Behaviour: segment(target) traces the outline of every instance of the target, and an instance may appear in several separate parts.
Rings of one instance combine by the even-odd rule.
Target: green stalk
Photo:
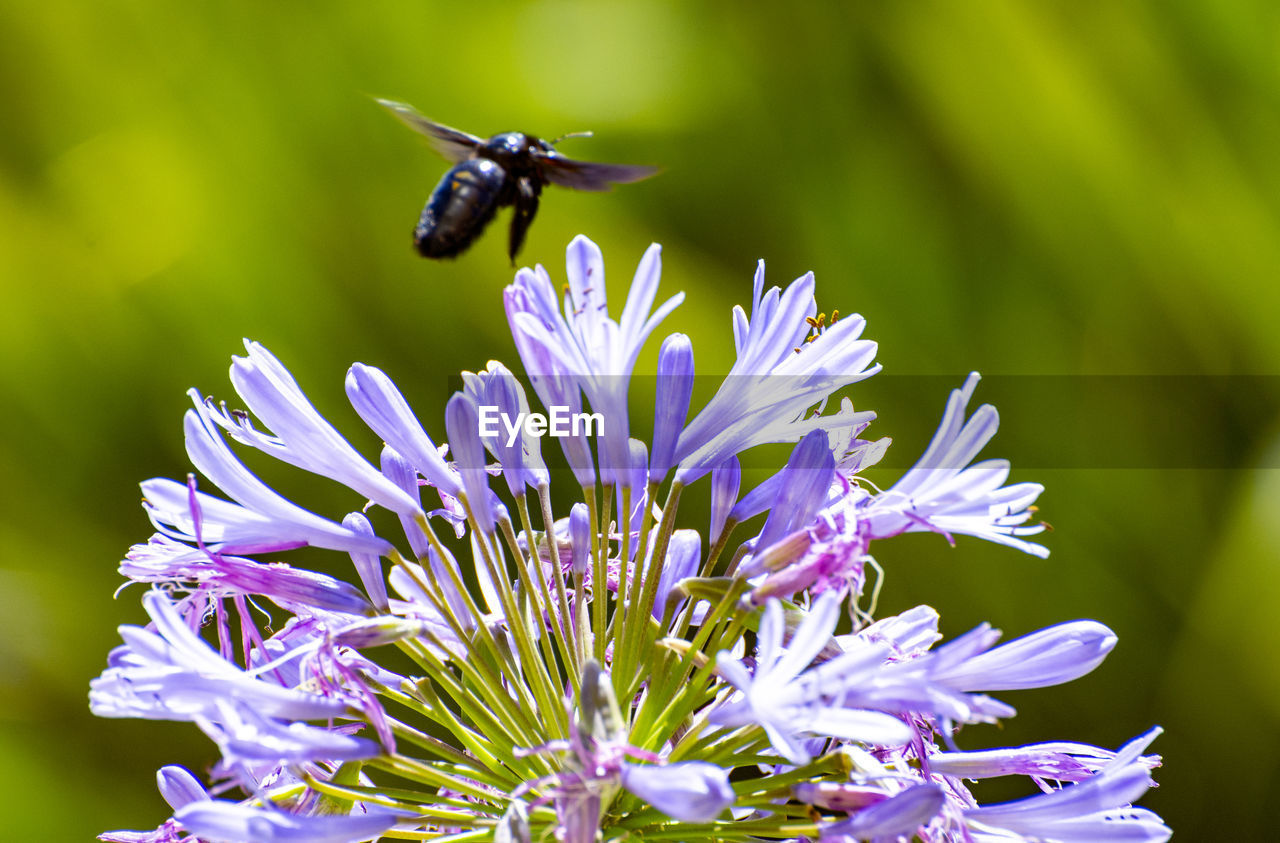
[[[568,672],[571,678],[581,676],[581,660],[576,647],[570,645],[571,633],[566,627],[570,622],[570,613],[567,593],[554,532],[554,518],[548,485],[543,485],[537,489],[544,531],[559,609],[559,613],[551,613],[551,618]],[[542,566],[538,565],[536,569],[539,575],[539,582],[550,598],[550,593]]]
[[[462,825],[479,826],[488,826],[496,823],[495,819],[474,816],[471,812],[442,810],[437,808],[411,804],[389,798],[384,792],[376,788],[360,788],[340,786],[331,782],[319,780],[309,774],[304,776],[304,780],[310,788],[327,796],[350,800],[376,804],[390,808],[409,811],[418,816],[444,820]]]
[[[520,738],[527,745],[542,744],[541,732],[523,709],[532,707],[532,700],[519,672],[499,647],[486,625],[481,621],[482,615],[458,575],[456,565],[446,562],[443,566],[462,595],[467,609],[478,621],[473,628],[475,635],[469,635],[452,614],[441,608],[455,636],[462,641],[478,641],[484,646],[476,648],[480,656],[488,655],[494,660],[493,664],[484,658],[452,660],[464,675],[470,677],[490,705],[502,711],[512,725],[521,730]],[[438,607],[448,602],[437,596],[440,588],[433,566],[427,565],[423,569],[434,589],[423,589]],[[504,691],[502,679],[493,671],[496,664],[500,672],[507,674],[511,686],[524,698],[516,702]],[[442,651],[449,652],[446,646],[432,633],[427,634]]]
[[[642,559],[643,572],[639,574],[640,599],[631,601],[624,631],[621,667],[615,674],[624,685],[620,698],[629,700],[637,692],[640,681],[637,669],[647,645],[651,646],[655,639],[651,637],[652,625],[648,622],[655,599],[660,571],[675,524],[675,516],[683,487],[678,481],[673,481],[664,504],[654,548],[647,561]],[[615,664],[619,654],[615,651]],[[633,586],[631,593],[636,594]]]
[[[657,686],[651,680],[650,693],[646,695],[631,735],[631,740],[635,745],[643,747],[655,747],[666,741],[666,737],[683,718],[670,720],[672,713],[678,709],[680,702],[688,691],[685,683],[698,655],[705,653],[707,643],[727,612],[736,606],[738,598],[745,589],[747,583],[736,580],[708,614],[689,648],[682,656],[675,670],[666,672],[664,681]],[[657,724],[665,724],[670,728],[655,732],[651,731]],[[664,706],[659,713],[655,713],[658,706]],[[660,736],[662,741],[655,743]]]
[[[621,491],[622,500],[618,522],[620,538],[619,551],[619,580],[612,625],[613,649],[612,675],[615,686],[619,678],[623,676],[619,656],[624,652],[626,636],[630,625],[629,616],[624,614],[626,606],[634,606],[634,589],[638,579],[631,563],[630,552],[630,529],[628,511],[630,500],[629,487],[623,487]],[[628,699],[624,693],[619,699]]]
[[[594,657],[602,666],[605,662],[605,652],[607,648],[608,632],[606,625],[606,610],[609,600],[609,593],[607,585],[607,567],[610,539],[609,527],[613,497],[613,486],[605,484],[602,488],[602,509],[599,522],[596,521],[596,509],[594,499],[594,491],[588,502],[593,525],[597,525],[593,532],[593,544],[599,539],[598,552],[594,555],[592,590],[593,615]],[[615,598],[614,616],[611,623],[617,624],[621,602]]]
[[[511,726],[496,715],[492,708],[467,690],[441,663],[437,662],[438,669],[431,671],[432,675],[458,707],[459,711],[469,717],[479,731],[470,729],[459,721],[447,704],[436,698],[435,705],[420,710],[424,715],[446,727],[475,755],[494,767],[503,764],[521,773],[533,774],[528,762],[515,756],[512,748],[518,745],[528,745],[527,738],[512,731]],[[428,689],[434,697],[434,690],[419,685],[419,692],[425,696]],[[495,736],[506,743],[494,742]],[[502,757],[496,758],[495,753]]]
[[[715,543],[709,552],[706,560],[699,574],[700,577],[707,577],[711,576],[720,555],[728,544],[730,535],[739,523],[732,518],[728,518]]]
[[[409,840],[434,840],[447,838],[450,843],[468,843],[472,841],[493,840],[493,830],[491,826],[466,832],[434,831],[406,831],[391,829],[382,833],[382,838]]]
[[[546,667],[533,648],[526,625],[521,623],[510,581],[504,564],[500,571],[498,554],[487,548],[487,542],[478,541],[491,579],[494,583],[505,615],[511,621],[506,625],[512,635],[523,666],[526,673],[532,674],[532,691],[541,710],[550,712],[563,708],[559,703],[559,694],[551,686]],[[557,728],[554,737],[567,737],[567,723],[560,718],[552,718]],[[503,519],[505,532],[511,529],[509,519]],[[516,565],[520,565],[522,560],[517,556]]]
[[[504,798],[502,793],[482,788],[467,779],[449,774],[421,760],[402,756],[379,756],[365,761],[365,766],[382,770],[408,780],[436,787],[442,787],[472,796],[479,800],[491,802]]]
[[[552,653],[548,640],[553,641],[558,658],[576,690],[578,674],[572,668],[573,662],[570,655],[572,648],[566,637],[563,625],[567,607],[563,611],[557,610],[545,573],[527,502],[522,499],[519,509],[523,527],[528,540],[531,567],[535,575],[527,575],[523,581],[537,612],[536,622],[541,625],[545,619],[550,632],[542,637],[544,654],[548,664],[556,664],[557,656]],[[551,560],[558,560],[554,547],[554,533],[547,539],[552,551]],[[553,561],[553,568],[559,561]],[[553,530],[553,523],[549,529]]]

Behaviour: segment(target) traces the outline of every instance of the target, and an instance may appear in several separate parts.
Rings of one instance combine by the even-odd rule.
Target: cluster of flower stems
[[[593,843],[598,840],[1045,841],[1166,840],[1170,832],[1157,815],[1132,805],[1152,784],[1154,728],[1115,751],[1065,740],[996,749],[960,749],[973,727],[1015,714],[991,692],[1056,685],[1091,672],[1117,643],[1113,632],[1093,619],[1066,622],[1003,644],[988,624],[941,644],[937,613],[927,605],[877,620],[873,608],[882,577],[871,543],[911,531],[974,536],[1045,557],[1034,518],[1037,483],[1007,484],[1007,462],[973,460],[997,430],[994,407],[967,411],[977,375],[951,394],[936,436],[917,463],[885,491],[858,477],[889,445],[859,438],[875,416],[844,401],[836,412],[823,412],[833,393],[878,371],[861,317],[818,314],[811,275],[766,292],[760,264],[750,310],[733,313],[736,362],[711,399],[690,419],[694,356],[687,336],[670,334],[659,352],[656,411],[649,443],[632,436],[627,390],[641,346],[682,295],[652,311],[661,266],[656,245],[642,259],[619,320],[609,317],[600,250],[583,237],[570,244],[562,294],[542,267],[521,270],[503,296],[516,348],[542,405],[600,412],[604,430],[558,440],[568,468],[550,469],[532,432],[481,434],[484,407],[515,417],[531,407],[522,383],[500,363],[468,374],[444,412],[448,446],[436,446],[391,379],[373,366],[353,365],[345,383],[353,408],[385,444],[375,467],[316,412],[284,365],[256,342],[232,362],[232,380],[249,413],[195,394],[185,420],[186,448],[197,470],[228,498],[207,495],[196,478],[145,481],[144,505],[158,533],[126,554],[120,572],[146,588],[147,626],[126,626],[89,698],[97,715],[191,721],[218,746],[219,760],[199,776],[179,765],[160,769],[157,781],[174,813],[154,830],[106,832],[109,841],[358,841],[380,839]],[[285,499],[244,466],[228,439],[349,488],[356,511],[331,520]],[[739,455],[764,443],[795,443],[787,464],[744,495]],[[997,776],[1026,776],[1034,793],[1013,802],[983,804],[972,783]],[[710,485],[710,524],[688,525],[680,498],[697,482]],[[283,555],[354,573],[359,583],[278,560]],[[551,477],[581,489],[577,503],[552,498]]]

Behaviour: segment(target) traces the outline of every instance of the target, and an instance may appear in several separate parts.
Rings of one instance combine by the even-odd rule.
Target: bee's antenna
[[[564,140],[574,138],[589,138],[593,137],[593,131],[580,131],[578,132],[573,132],[562,135],[553,140],[549,141],[548,143],[553,146]]]

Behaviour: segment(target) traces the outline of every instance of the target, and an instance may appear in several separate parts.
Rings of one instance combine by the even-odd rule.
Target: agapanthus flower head
[[[414,409],[385,372],[356,362],[345,375],[347,398],[384,447],[371,461],[321,416],[281,361],[254,341],[232,363],[232,382],[247,410],[193,395],[183,423],[189,457],[201,477],[144,481],[144,507],[159,533],[128,551],[120,573],[142,584],[147,626],[126,625],[89,697],[97,715],[191,721],[219,750],[208,789],[184,767],[162,767],[158,786],[174,812],[153,831],[111,831],[101,839],[134,843],[194,841],[361,841],[389,837],[465,841],[594,843],[602,839],[992,842],[1166,839],[1169,829],[1135,802],[1151,784],[1153,730],[1116,752],[1064,740],[993,748],[980,725],[1016,714],[992,693],[1066,683],[1093,670],[1117,645],[1114,632],[1093,619],[1062,623],[1004,643],[988,623],[945,641],[929,605],[877,620],[874,596],[889,574],[874,558],[877,542],[911,530],[974,536],[1043,556],[1032,520],[1039,484],[1011,483],[1006,461],[972,462],[996,431],[996,411],[987,405],[965,417],[977,376],[951,395],[939,431],[917,464],[884,492],[858,476],[882,458],[890,440],[863,438],[875,415],[836,393],[878,371],[862,317],[818,314],[812,274],[766,292],[760,263],[749,309],[732,313],[737,361],[706,405],[692,408],[693,341],[676,332],[661,342],[652,441],[630,417],[632,375],[644,344],[684,294],[654,308],[661,262],[655,245],[642,258],[619,319],[609,315],[601,250],[581,236],[569,245],[563,297],[544,268],[522,269],[504,293],[505,310],[532,393],[499,361],[470,374],[444,407]],[[350,491],[338,512],[315,512],[269,488],[236,454],[247,446]],[[599,414],[603,430],[567,430],[559,443],[572,474],[558,471],[533,428],[486,426],[489,418],[554,410]],[[773,476],[745,491],[739,454],[766,442],[795,443]],[[1021,801],[984,805],[979,779],[1023,775],[1043,792]],[[710,523],[688,523],[679,506],[686,488],[709,474]],[[293,551],[331,552],[323,573],[302,568]],[[571,476],[578,487],[568,498],[550,488]]]

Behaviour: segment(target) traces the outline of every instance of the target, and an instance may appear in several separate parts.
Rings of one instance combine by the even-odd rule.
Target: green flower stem
[[[608,636],[606,625],[606,610],[609,600],[609,590],[607,584],[607,569],[610,546],[610,522],[613,497],[613,485],[605,485],[601,487],[602,509],[597,523],[594,499],[594,493],[588,502],[592,524],[598,526],[593,532],[593,548],[597,550],[594,556],[592,585],[594,656],[600,664],[604,665]],[[614,617],[611,623],[616,625],[619,619],[621,602],[615,597]],[[596,548],[597,537],[602,537]]]
[[[715,543],[709,552],[706,560],[699,574],[700,577],[710,577],[721,554],[728,543],[731,534],[739,522],[732,518],[728,518]]]
[[[650,692],[646,696],[631,733],[631,740],[636,746],[657,748],[661,746],[684,718],[673,715],[680,707],[687,688],[685,683],[699,655],[704,653],[708,641],[727,613],[734,608],[747,584],[740,580],[734,582],[707,615],[697,634],[674,670],[666,670],[657,676],[651,676]],[[691,613],[693,600],[685,610]],[[660,676],[664,680],[657,684],[654,680]],[[659,712],[655,711],[659,705],[665,706]]]
[[[538,564],[536,559],[529,558],[521,548],[512,523],[509,518],[503,518],[500,523],[503,535],[513,556],[520,582],[524,590],[523,596],[524,607],[514,604],[514,611],[509,613],[510,626],[520,628],[527,638],[529,630],[536,626],[527,618],[524,608],[528,608],[534,617],[542,617],[550,608],[546,603],[545,597],[535,585],[529,567]],[[568,734],[568,716],[561,701],[561,690],[564,686],[563,676],[551,643],[546,635],[539,635],[539,657],[528,657],[536,669],[539,682],[544,684],[547,701],[543,704],[553,710],[561,737]],[[520,496],[518,510],[528,526],[528,514],[525,498]],[[515,596],[508,580],[503,586]]]
[[[584,488],[584,501],[588,509],[588,519],[591,526],[591,549],[589,563],[592,569],[592,589],[590,634],[592,655],[597,662],[603,664],[605,647],[605,631],[607,600],[607,586],[602,592],[600,583],[604,582],[607,550],[602,550],[602,543],[607,549],[607,537],[603,544],[600,540],[601,532],[598,519],[600,515],[596,498],[596,487]]]
[[[360,794],[369,793],[380,794],[412,806],[421,805],[426,799],[431,804],[479,811],[499,819],[506,809],[506,805],[500,802],[496,804],[465,799],[457,797],[447,797],[439,794],[401,788],[350,784],[343,787]],[[406,810],[418,812],[415,807],[406,807]],[[370,801],[362,798],[361,801]]]
[[[709,760],[712,753],[719,757],[726,757],[737,764],[737,753],[767,749],[770,745],[759,726],[749,725],[747,726],[715,729],[704,733],[698,733],[691,729],[685,733],[673,749],[671,755],[672,759],[694,756],[701,760]]]
[[[380,756],[366,760],[365,766],[378,769],[407,780],[418,782],[437,788],[442,787],[471,796],[481,801],[490,802],[502,802],[506,796],[503,792],[483,788],[468,779],[450,774],[427,762],[404,756]]]
[[[455,764],[475,768],[477,776],[486,774],[486,768],[482,762],[443,741],[388,715],[387,721],[396,737],[429,752],[442,761],[451,761]],[[423,702],[378,682],[366,677],[365,681],[374,692],[427,718],[448,728]],[[498,781],[489,784],[499,785]],[[457,718],[452,719],[457,724]]]
[[[687,684],[670,701],[656,722],[660,727],[666,725],[669,734],[689,717],[696,708],[708,702],[714,697],[714,693],[709,693],[708,684],[715,672],[715,660],[711,657],[704,665],[696,670]],[[722,643],[731,635],[741,634],[741,622],[735,617],[730,621],[728,632],[720,637],[719,642]],[[678,744],[672,755],[672,760],[676,760],[675,753],[680,749]],[[723,647],[717,646],[714,651],[719,652]]]
[[[565,626],[568,613],[567,598],[559,600],[553,596],[539,548],[538,533],[532,529],[532,522],[526,502],[521,502],[520,512],[531,557],[531,565],[536,581],[525,584],[531,594],[537,594],[538,615],[534,623],[542,626],[544,622],[550,627],[560,662],[576,687],[576,678],[579,672],[572,667],[576,662],[576,653]],[[544,536],[550,553],[548,563],[555,573],[559,571],[559,559],[554,532],[554,522],[545,522],[549,512],[549,497],[542,511],[545,529]],[[561,591],[563,587],[562,577],[557,577]]]
[[[336,785],[331,782],[320,780],[310,775],[305,775],[304,780],[310,788],[327,796],[353,801],[361,801],[395,809],[409,811],[420,816],[443,820],[467,826],[484,826],[496,824],[497,820],[483,817],[477,817],[473,814],[460,811],[452,811],[404,802],[391,798],[383,789]]]
[[[750,553],[750,548],[744,545],[740,545],[735,552],[725,572],[724,576],[729,577],[734,577],[738,567],[743,559]]]
[[[636,829],[663,823],[672,823],[671,819],[657,809],[646,806],[641,806],[630,812],[618,824],[618,828]],[[811,815],[807,805],[774,801],[770,803],[766,802],[769,811],[775,816],[770,819],[776,819],[778,815],[785,815],[785,819],[798,818],[809,819]],[[779,797],[789,797],[790,785],[775,788]],[[735,783],[732,787],[737,791],[740,786],[770,779],[771,777]],[[741,798],[733,804],[739,808],[745,804]],[[814,778],[812,774],[797,781],[803,781]],[[649,835],[645,833],[642,839],[649,839]],[[688,829],[690,825],[679,826]],[[764,822],[758,818],[755,822]]]
[[[366,676],[365,681],[376,693],[416,713],[448,730],[475,757],[470,757],[443,742],[428,748],[434,751],[438,751],[453,759],[466,759],[466,763],[489,769],[502,769],[502,765],[489,750],[490,741],[484,736],[463,724],[447,706],[443,705],[430,684],[431,680],[424,678],[413,684],[413,694],[389,688]],[[412,728],[393,720],[393,729],[397,726]]]
[[[630,491],[629,487],[623,487],[621,508],[618,514],[619,554],[619,573],[618,588],[615,596],[612,626],[613,648],[612,674],[614,683],[622,675],[619,671],[619,655],[624,652],[629,625],[629,618],[624,611],[624,606],[635,606],[634,599],[635,583],[639,581],[632,570],[630,552],[630,525],[629,521]],[[622,699],[628,698],[623,694]]]
[[[570,675],[581,675],[582,655],[576,651],[576,647],[567,647],[567,641],[576,639],[566,627],[571,621],[567,592],[555,534],[555,519],[548,485],[542,485],[537,491],[545,532],[545,538],[549,555],[549,560],[560,608],[558,627],[566,641],[566,649],[570,659]]]
[[[458,833],[447,831],[406,831],[391,829],[382,833],[381,838],[409,840],[435,840],[447,838],[450,843],[468,843],[472,841],[493,840],[493,829],[489,827]]]
[[[513,621],[507,624],[520,656],[521,664],[532,679],[532,691],[542,711],[552,712],[563,708],[559,703],[559,694],[552,687],[546,665],[534,650],[526,624],[514,621],[520,617],[509,577],[505,566],[494,549],[482,547],[482,555],[491,580],[494,584],[505,616]],[[554,737],[568,737],[567,719],[552,716],[549,721],[554,727]],[[504,532],[511,532],[510,520],[505,518],[501,521]],[[518,568],[523,566],[523,557],[517,557],[515,561]],[[488,542],[477,541],[481,546]]]
[[[450,769],[452,773],[473,779],[504,791],[509,791],[520,784],[520,780],[506,767],[495,764],[490,768],[483,765],[473,758],[440,741],[432,736],[405,724],[395,721],[391,721],[392,730],[398,740],[408,743],[433,754],[442,760],[452,762]],[[500,772],[507,773],[506,777],[496,774]]]
[[[620,666],[614,673],[615,683],[623,688],[620,698],[631,699],[637,691],[642,679],[637,670],[642,654],[653,646],[656,634],[649,621],[655,599],[660,572],[675,524],[675,517],[683,487],[678,481],[673,481],[664,504],[653,551],[648,560],[640,559],[643,571],[639,576],[640,592],[637,599],[630,600],[623,637],[624,644]],[[618,664],[618,654],[615,650],[615,664]],[[634,586],[630,592],[635,596],[636,590]]]
[[[533,702],[521,669],[513,660],[508,649],[499,646],[488,627],[483,621],[483,615],[460,577],[456,563],[442,546],[439,551],[445,562],[442,566],[449,576],[456,591],[460,593],[466,609],[476,621],[472,629],[474,634],[469,636],[453,613],[442,610],[455,635],[461,640],[479,641],[482,646],[475,648],[480,658],[459,660],[459,667],[464,675],[472,674],[471,679],[484,692],[490,704],[503,709],[509,716],[513,716],[525,729],[524,737],[540,743],[537,739],[542,733],[526,712],[533,710]],[[436,595],[442,593],[433,565],[423,567],[435,590],[428,594],[437,605],[448,603]],[[519,699],[513,700],[503,689],[503,683],[498,673],[507,676],[507,683]]]
[[[571,668],[573,648],[564,627],[564,617],[567,613],[567,608],[559,609],[548,580],[540,549],[539,532],[535,531],[527,504],[523,500],[520,509],[520,518],[525,530],[531,558],[530,566],[536,575],[536,583],[525,583],[531,595],[538,595],[538,617],[535,621],[538,626],[549,625],[559,658],[559,663],[564,664],[564,671],[573,679],[578,674]],[[543,510],[544,531],[543,536],[551,553],[546,564],[558,571],[559,552],[556,546],[556,523],[545,523],[548,510]]]
[[[513,554],[526,561],[517,568],[531,617],[520,613],[518,621],[530,628],[543,628],[542,618],[552,616],[553,612],[549,590],[545,584],[535,583],[531,570],[542,571],[535,539],[527,541],[527,548],[522,551],[519,546],[518,538],[508,532],[507,539]],[[554,635],[540,635],[538,639],[544,667],[551,674],[554,687],[558,689],[564,687],[563,675],[558,666],[565,663],[563,655],[564,645],[559,639],[555,639]],[[523,530],[526,537],[535,537],[526,497],[522,496],[517,502]],[[563,705],[557,704],[557,719],[567,727],[568,715],[561,711]],[[562,655],[558,657],[555,651],[556,647],[560,649]],[[576,684],[577,678],[571,675],[570,679]]]
[[[640,544],[635,557],[643,559],[647,556],[649,535],[653,525],[653,508],[652,503],[656,498],[659,487],[659,483],[651,481],[646,485],[645,502],[639,534]]]
[[[509,718],[510,725],[520,730],[516,741],[531,745],[543,742],[538,739],[540,732],[526,713],[526,709],[531,710],[532,702],[519,672],[499,647],[485,624],[478,621],[474,627],[475,635],[469,635],[441,597],[441,590],[433,565],[422,567],[430,582],[429,588],[419,584],[448,622],[455,636],[464,641],[479,641],[483,646],[476,648],[479,658],[456,660],[460,671],[474,683],[494,710]],[[450,575],[456,588],[461,590],[468,611],[478,620],[482,616],[459,577],[451,556],[446,558],[442,566]],[[502,672],[507,674],[512,688],[522,692],[523,701],[513,700],[503,688],[503,683],[495,671],[495,666]],[[443,651],[448,652],[447,647],[432,633],[426,635]],[[435,678],[439,679],[449,672],[441,665]],[[494,660],[492,664],[483,656],[488,656]]]
[[[820,830],[813,821],[802,823],[779,822],[774,818],[760,820],[702,824],[669,822],[665,824],[637,829],[639,839],[687,841],[694,840],[743,841],[747,843],[761,838],[786,840],[809,836],[816,837]]]
[[[675,527],[675,518],[684,485],[674,480],[669,488],[667,497],[664,504],[653,551],[646,563],[643,555],[639,556],[643,569],[641,577],[641,591],[637,621],[651,616],[655,601],[657,588],[670,539]]]
[[[435,691],[428,685],[418,684],[418,691],[427,703],[422,713],[450,730],[467,748],[493,767],[504,764],[516,771],[518,775],[533,774],[528,761],[515,756],[513,750],[516,745],[525,745],[526,738],[513,732],[490,707],[467,691],[455,676],[437,660],[429,672],[434,679],[456,703],[460,712],[472,720],[479,732],[472,730],[459,721],[447,704],[438,699],[426,700],[428,692],[434,697]],[[434,658],[430,651],[425,651],[425,657]],[[494,757],[495,753],[501,756],[500,760]]]
[[[494,687],[501,688],[501,681],[491,673],[494,666],[507,675],[511,685],[520,695],[524,704],[531,704],[530,694],[520,670],[511,660],[505,648],[500,647],[483,621],[484,614],[478,607],[461,577],[455,558],[441,542],[425,517],[419,517],[418,521],[432,546],[438,554],[454,588],[464,602],[465,608],[475,622],[476,637],[484,647],[478,648],[481,655],[489,655],[493,660],[493,666],[485,664],[483,659],[477,659],[488,670]],[[440,587],[434,565],[429,564],[422,567],[431,583],[432,588],[427,588],[408,565],[403,565],[404,569],[424,591],[449,624],[455,635],[461,640],[472,639],[465,631],[466,627],[456,616],[448,602],[439,597],[444,592]],[[460,499],[470,521],[474,521],[474,517],[465,499]]]

